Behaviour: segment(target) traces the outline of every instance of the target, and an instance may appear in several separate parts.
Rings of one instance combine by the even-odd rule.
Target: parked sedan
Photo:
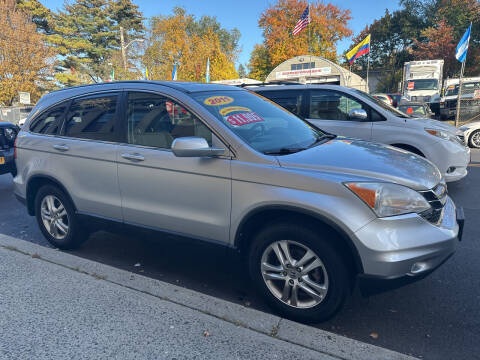
[[[268,98],[305,119],[319,128],[333,134],[337,135],[357,138],[391,145],[423,156],[434,163],[441,171],[447,182],[459,180],[467,175],[467,167],[470,161],[470,150],[462,142],[463,132],[448,124],[439,121],[428,119],[414,119],[380,100],[361,91],[335,85],[311,85],[292,85],[252,87],[252,90]]]
[[[16,125],[6,122],[0,122],[0,175],[10,173],[14,176],[16,175],[16,169],[14,159],[14,143],[19,129]]]
[[[470,147],[475,148],[480,148],[480,121],[476,121],[476,122],[469,123],[462,126],[458,129],[464,132],[464,135],[465,143],[469,145]]]
[[[434,114],[427,103],[419,102],[408,102],[404,103],[400,103],[398,106],[398,110],[411,117],[416,118],[432,118]]]

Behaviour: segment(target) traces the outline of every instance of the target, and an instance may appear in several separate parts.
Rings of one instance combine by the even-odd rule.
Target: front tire
[[[340,254],[326,239],[304,226],[285,223],[276,223],[265,228],[258,233],[250,250],[249,263],[250,275],[257,289],[266,299],[270,306],[283,316],[292,320],[309,323],[325,321],[337,313],[342,306],[350,290],[349,272]]]
[[[480,130],[476,130],[470,135],[469,140],[469,146],[473,148],[480,148]]]
[[[35,215],[40,229],[47,240],[54,246],[64,250],[77,248],[87,239],[88,235],[81,227],[75,213],[74,207],[71,201],[62,190],[52,185],[45,185],[38,190],[35,199]]]

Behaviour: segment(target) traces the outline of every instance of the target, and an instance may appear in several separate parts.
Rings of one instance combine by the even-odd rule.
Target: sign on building
[[[315,77],[332,74],[331,73],[331,67],[322,67],[320,68],[316,68],[297,70],[284,71],[276,72],[276,78],[277,80],[303,77]]]
[[[19,96],[19,103],[22,104],[29,105],[30,103],[30,93],[28,92],[18,92]]]

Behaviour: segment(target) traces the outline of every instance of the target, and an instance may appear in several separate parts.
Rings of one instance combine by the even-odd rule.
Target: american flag
[[[309,11],[309,6],[307,6],[307,7],[298,21],[296,25],[293,30],[293,35],[296,35],[300,33],[304,28],[306,28],[311,21]]]

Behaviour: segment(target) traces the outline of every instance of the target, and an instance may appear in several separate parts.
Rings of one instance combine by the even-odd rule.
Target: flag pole
[[[369,40],[369,49],[367,63],[367,71],[366,88],[367,91],[365,92],[369,93],[369,70],[370,62],[371,44],[371,37]]]
[[[310,73],[310,80],[311,82],[312,74],[312,70],[311,65],[312,61],[311,48],[311,13],[310,2],[308,2],[308,15],[309,19],[308,26],[308,44],[310,59],[309,65]],[[308,84],[308,81],[307,82]]]
[[[455,120],[455,127],[458,127],[459,117],[460,117],[461,97],[462,92],[463,78],[464,70],[466,59],[462,62],[460,77],[459,82],[458,96],[457,103],[456,115]]]

